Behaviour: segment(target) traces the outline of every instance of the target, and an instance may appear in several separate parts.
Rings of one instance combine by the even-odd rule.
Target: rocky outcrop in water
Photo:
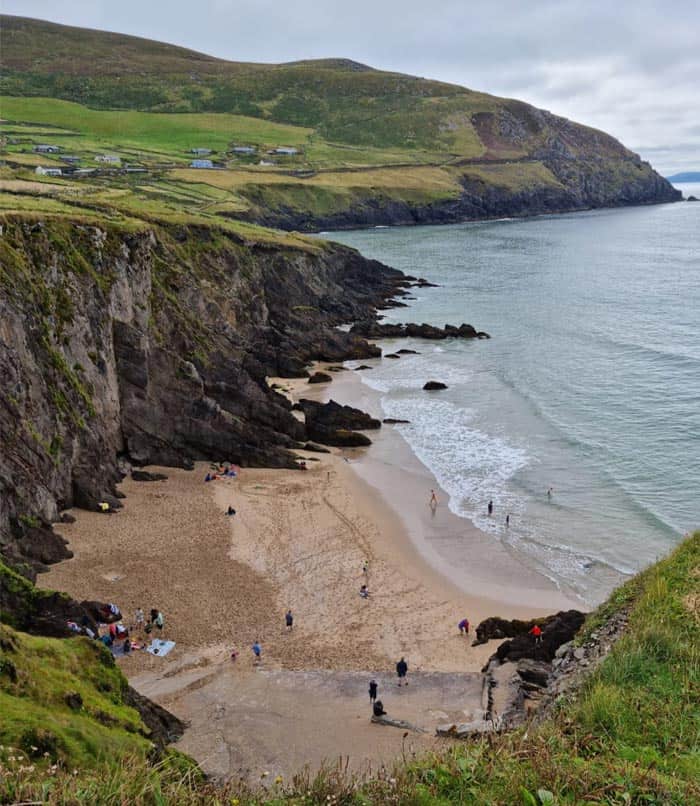
[[[373,319],[367,319],[354,323],[349,332],[369,339],[390,338],[404,338],[409,337],[430,340],[443,340],[449,338],[464,338],[468,339],[477,338],[490,338],[489,334],[482,331],[477,331],[472,325],[462,323],[459,327],[447,324],[442,328],[427,324],[402,323],[394,324],[382,324]],[[407,352],[403,350],[397,352]]]

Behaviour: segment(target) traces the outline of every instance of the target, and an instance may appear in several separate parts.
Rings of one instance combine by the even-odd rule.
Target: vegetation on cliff
[[[52,664],[58,667],[40,684],[23,688],[0,666],[1,696],[15,708],[21,696],[32,710],[63,695],[67,683],[60,670],[70,663],[78,685],[85,686],[86,718],[113,733],[109,739],[110,757],[85,758],[83,744],[66,743],[67,751],[56,761],[46,758],[23,739],[25,724],[12,722],[2,733],[3,747],[0,764],[0,799],[35,800],[50,803],[218,804],[245,803],[377,803],[570,804],[688,804],[700,801],[700,531],[684,540],[671,556],[641,573],[613,594],[609,601],[589,617],[583,633],[589,637],[603,622],[624,610],[628,613],[628,628],[604,661],[584,681],[580,690],[558,704],[548,719],[510,734],[471,740],[423,758],[408,759],[383,776],[357,782],[331,769],[310,781],[302,772],[295,781],[281,781],[257,793],[233,783],[219,788],[198,778],[183,762],[149,763],[141,751],[143,739],[123,726],[139,727],[114,699],[107,703],[90,697],[114,697],[115,672],[83,638],[59,643],[60,650],[45,639],[27,639],[4,629],[2,638],[14,644],[7,656],[17,668],[19,681],[31,664]],[[106,727],[92,713],[103,706],[125,724]],[[111,687],[106,691],[94,688],[105,675]],[[85,729],[85,743],[97,728],[96,724]],[[119,754],[130,751],[130,741],[136,749],[127,759]]]
[[[97,201],[138,212],[158,207],[197,211],[204,216],[240,218],[290,229],[309,230],[338,226],[447,221],[676,200],[681,194],[613,137],[514,100],[499,98],[451,84],[376,70],[340,58],[275,65],[228,62],[169,45],[117,34],[68,27],[8,15],[4,17],[1,83],[4,157],[9,167],[0,187],[12,193]],[[101,169],[98,173],[36,178],[35,167]],[[35,153],[35,145],[59,145],[61,154]],[[214,167],[188,167],[194,156],[206,157]],[[118,163],[95,163],[105,153],[120,159]],[[70,165],[60,160],[66,154],[74,158]]]

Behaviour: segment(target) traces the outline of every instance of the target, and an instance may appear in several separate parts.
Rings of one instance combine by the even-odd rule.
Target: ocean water
[[[396,268],[441,284],[439,288],[411,290],[410,308],[387,311],[386,321],[416,321],[439,325],[467,322],[492,334],[491,340],[397,341],[382,343],[386,353],[405,346],[421,352],[362,373],[362,381],[380,392],[384,415],[411,420],[399,432],[449,495],[449,508],[507,544],[564,588],[592,606],[618,583],[667,552],[687,530],[700,527],[700,202],[666,205],[455,225],[324,233]],[[432,379],[448,383],[448,390],[436,393],[422,392],[423,382]],[[488,501],[495,503],[493,517],[487,515]]]

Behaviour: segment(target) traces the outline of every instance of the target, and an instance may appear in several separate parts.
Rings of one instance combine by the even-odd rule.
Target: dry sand
[[[398,658],[405,655],[415,682],[410,694],[390,688],[389,714],[416,721],[431,732],[440,720],[476,714],[481,705],[481,668],[494,646],[475,647],[458,632],[457,624],[465,615],[473,624],[490,615],[527,617],[571,604],[547,580],[521,565],[494,541],[440,505],[433,516],[427,503],[434,481],[389,426],[371,449],[307,454],[308,472],[244,469],[238,478],[203,482],[208,466],[200,462],[194,471],[162,469],[170,478],[162,482],[124,481],[125,508],[110,516],[80,511],[74,524],[60,526],[76,557],[52,567],[41,582],[79,597],[118,603],[129,624],[136,607],[161,609],[165,616],[164,636],[177,644],[165,659],[138,652],[118,661],[135,686],[192,724],[180,745],[198,759],[206,771],[223,776],[241,774],[256,777],[264,767],[288,776],[306,761],[315,769],[324,758],[348,757],[352,769],[389,760],[401,751],[402,731],[371,725],[365,691],[370,675],[379,675],[387,687]],[[361,395],[361,384],[348,371],[332,391]],[[329,392],[293,382],[290,393],[324,396]],[[263,644],[263,663],[256,668],[250,647],[256,638]],[[414,734],[415,747],[426,747],[435,741],[426,734]],[[295,614],[294,630],[288,633],[283,622],[287,607]],[[366,579],[371,597],[363,600],[358,591]],[[232,645],[241,653],[235,664],[229,658]],[[229,503],[237,509],[235,518],[224,515]]]

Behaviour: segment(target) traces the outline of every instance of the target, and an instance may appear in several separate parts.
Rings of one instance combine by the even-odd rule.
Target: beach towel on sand
[[[175,646],[175,642],[162,640],[156,638],[152,640],[151,644],[146,649],[146,651],[153,655],[160,656],[167,655]]]

